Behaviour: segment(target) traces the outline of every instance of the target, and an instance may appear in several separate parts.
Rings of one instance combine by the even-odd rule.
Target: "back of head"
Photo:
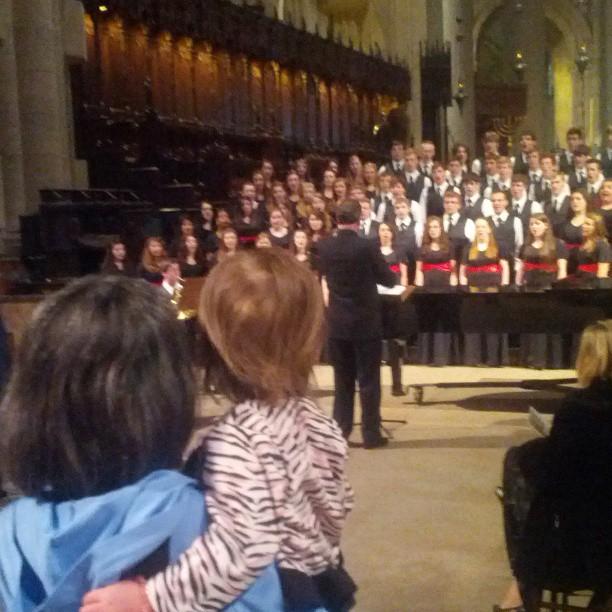
[[[272,404],[288,397],[304,395],[307,389],[309,376],[320,355],[324,331],[324,312],[321,292],[313,274],[290,255],[279,249],[263,249],[242,252],[218,264],[209,276],[202,292],[199,312],[200,322],[215,351],[208,372],[221,392],[236,401],[256,399]]]
[[[76,281],[46,300],[36,313],[21,343],[0,419],[3,431],[3,466],[6,476],[26,495],[59,501],[104,493],[136,481],[154,470],[178,467],[193,424],[194,406],[194,384],[184,334],[170,306],[160,292],[143,281],[119,277],[90,277]]]
[[[338,225],[353,225],[359,223],[361,212],[361,208],[359,202],[355,200],[346,200],[338,205],[336,216]]]
[[[603,320],[590,325],[583,332],[576,364],[577,376],[581,385],[587,387],[598,381],[612,382],[612,320]]]

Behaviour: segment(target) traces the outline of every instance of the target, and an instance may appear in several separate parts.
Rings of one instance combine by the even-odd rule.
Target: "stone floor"
[[[398,398],[391,396],[387,367],[383,369],[382,413],[392,440],[388,448],[372,450],[350,449],[349,472],[356,495],[356,506],[347,524],[343,547],[347,565],[359,586],[357,612],[487,612],[501,596],[510,578],[505,553],[500,505],[493,491],[500,481],[502,459],[506,449],[536,435],[527,422],[526,413],[530,405],[551,414],[563,394],[553,391],[525,391],[512,384],[525,379],[551,379],[572,377],[572,371],[538,371],[515,368],[492,369],[455,367],[443,368],[404,366],[404,384],[421,384],[489,381],[500,385],[493,388],[425,388],[423,404],[416,404],[412,395]],[[316,395],[321,406],[330,412],[333,398],[332,374],[330,367],[320,366],[315,373]],[[353,437],[359,441],[358,427]]]

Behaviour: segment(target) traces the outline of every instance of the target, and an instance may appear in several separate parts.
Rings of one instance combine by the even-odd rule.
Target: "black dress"
[[[382,312],[383,330],[386,344],[387,356],[387,360],[391,368],[392,380],[392,386],[395,393],[402,393],[401,364],[402,350],[403,348],[398,339],[402,336],[400,321],[401,321],[401,303],[398,297],[392,296],[384,298]],[[407,264],[400,252],[395,249],[386,254],[381,252],[385,261],[396,277],[396,284],[401,284],[401,264]]]
[[[568,250],[568,274],[573,274],[577,268],[577,251],[583,241],[582,230],[582,226],[574,226],[570,220],[560,227],[559,236],[564,242]]]
[[[432,311],[430,320],[434,326],[434,331],[420,332],[417,339],[418,359],[420,363],[428,365],[443,366],[458,362],[459,358],[459,340],[458,335],[445,330],[442,326],[443,322],[448,319],[443,312],[446,306],[445,302],[436,301],[436,313]],[[423,291],[430,293],[444,293],[452,290],[450,283],[451,275],[451,249],[435,251],[421,247],[417,255],[417,261],[420,261],[423,277]]]
[[[602,216],[606,229],[608,241],[611,242],[612,240],[612,209],[607,210],[601,208],[596,212]]]
[[[610,510],[612,502],[612,381],[597,379],[587,388],[570,393],[556,412],[549,437],[533,440],[509,450],[504,461],[504,517],[507,547],[513,573],[523,586],[542,586],[546,583],[596,591],[601,596],[610,594],[612,569],[612,514]]]
[[[184,278],[195,278],[204,276],[206,272],[206,267],[204,264],[196,262],[195,264],[191,264],[186,261],[180,263],[181,276]]]
[[[592,251],[588,251],[583,248],[576,249],[576,258],[577,268],[574,275],[578,284],[587,288],[594,286],[597,279],[598,263],[610,263],[611,258],[610,247],[607,241],[599,238],[595,243],[595,247]]]
[[[464,338],[464,363],[471,366],[483,364],[494,367],[508,364],[508,334],[490,333],[483,334],[477,333],[465,333]],[[501,286],[502,278],[501,257],[488,257],[485,252],[479,251],[473,260],[470,256],[471,247],[464,251],[463,262],[466,267],[467,284],[471,292],[486,292],[495,290]]]
[[[268,235],[272,246],[279,247],[285,249],[289,249],[292,242],[292,234],[288,231],[285,235],[280,237],[276,236],[270,231],[268,231]]]
[[[161,285],[163,278],[161,272],[157,271],[148,271],[145,267],[141,265],[138,270],[140,277],[150,283],[157,285]]]
[[[113,275],[131,277],[135,277],[139,275],[134,265],[129,262],[124,262],[123,269],[117,267],[114,262],[110,262],[109,264],[105,266],[100,270],[101,274]]]
[[[544,257],[541,253],[541,249],[537,249],[532,245],[524,245],[521,251],[520,258],[523,263],[524,274],[523,279],[523,286],[526,291],[543,291],[551,288],[557,277],[557,260],[568,258],[568,252],[562,240],[557,240],[554,254],[550,257]],[[564,367],[562,338],[561,334],[520,334],[521,364],[528,367],[543,368],[560,368]]]

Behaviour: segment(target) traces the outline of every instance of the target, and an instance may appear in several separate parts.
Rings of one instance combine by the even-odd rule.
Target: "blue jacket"
[[[206,528],[204,498],[195,481],[173,471],[156,471],[134,484],[103,495],[59,503],[41,502],[31,498],[21,498],[0,512],[0,609],[15,612],[45,611],[62,612],[77,612],[83,595],[90,590],[116,582],[128,570],[143,561],[167,541],[170,562],[174,561]],[[271,565],[245,593],[225,610],[233,612],[279,612],[284,609],[278,572]]]

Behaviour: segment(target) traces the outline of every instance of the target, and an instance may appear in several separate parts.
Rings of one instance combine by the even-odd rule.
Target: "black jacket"
[[[575,585],[585,584],[602,588],[609,586],[612,573],[612,382],[597,381],[588,388],[571,393],[555,415],[550,436],[544,443],[542,469],[525,530],[525,538],[519,573],[531,580],[552,578]]]
[[[377,283],[393,288],[396,280],[395,274],[390,270],[383,258],[376,242],[361,238],[353,230],[340,230],[336,236],[321,241],[318,245],[318,265],[320,273],[325,276],[329,290],[328,325],[328,334],[330,338],[347,339],[355,340],[382,337],[382,328],[379,296],[376,287]]]

